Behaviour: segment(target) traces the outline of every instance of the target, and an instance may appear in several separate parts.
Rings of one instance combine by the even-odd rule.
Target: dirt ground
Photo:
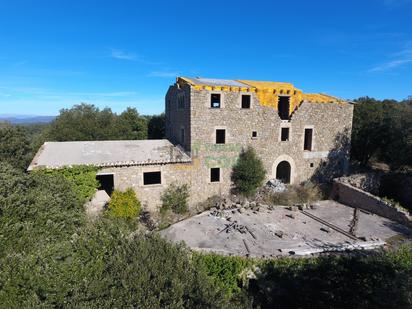
[[[183,241],[194,250],[213,252],[228,255],[263,257],[294,255],[306,255],[324,252],[331,252],[355,249],[373,249],[385,245],[385,241],[396,236],[412,237],[412,230],[388,219],[360,211],[331,200],[315,202],[313,209],[307,209],[303,212],[296,209],[290,211],[287,207],[262,208],[258,211],[253,211],[249,209],[237,209],[218,211],[207,211],[195,216],[177,223],[160,232],[162,236],[173,242]]]

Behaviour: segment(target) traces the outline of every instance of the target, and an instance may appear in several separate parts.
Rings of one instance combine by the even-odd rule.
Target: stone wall
[[[136,193],[138,198],[141,202],[144,209],[153,212],[158,211],[161,205],[161,195],[170,183],[182,184],[186,183],[191,187],[191,181],[192,165],[186,163],[184,164],[170,164],[154,165],[134,166],[103,168],[99,173],[112,173],[114,178],[114,186],[116,190],[124,191],[128,188],[132,188]],[[156,171],[161,171],[161,184],[147,185],[143,185],[143,172],[153,172]],[[196,192],[192,190],[189,202],[191,204],[195,204]]]
[[[332,198],[339,202],[353,207],[362,209],[408,226],[412,228],[412,218],[407,210],[399,208],[368,192],[362,190],[353,186],[346,181],[341,179],[335,179],[333,182],[333,188],[331,194],[331,198]]]

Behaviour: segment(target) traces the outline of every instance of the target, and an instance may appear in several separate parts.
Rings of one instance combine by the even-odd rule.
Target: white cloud
[[[408,65],[412,62],[412,48],[407,48],[403,50],[392,55],[392,59],[386,62],[380,64],[367,71],[371,72],[380,72],[387,71],[402,67]]]
[[[121,50],[115,49],[111,49],[111,57],[116,59],[132,61],[136,61],[137,60],[137,56],[134,54],[125,52]]]

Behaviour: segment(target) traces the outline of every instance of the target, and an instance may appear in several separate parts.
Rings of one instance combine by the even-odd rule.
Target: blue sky
[[[0,0],[0,114],[23,114],[54,115],[62,108],[85,102],[101,107],[110,107],[118,113],[128,106],[136,107],[141,114],[161,113],[164,108],[164,94],[177,75],[238,79],[268,80],[290,82],[306,92],[322,92],[350,99],[366,95],[381,99],[388,98],[402,99],[412,94],[412,0],[304,1],[152,1],[40,1]]]

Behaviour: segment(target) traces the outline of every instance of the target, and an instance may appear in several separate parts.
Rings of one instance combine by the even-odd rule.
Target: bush
[[[130,188],[123,192],[115,190],[112,195],[108,207],[108,213],[110,217],[121,218],[135,218],[139,215],[141,206],[140,202],[137,198],[135,193],[133,189]]]
[[[164,213],[170,210],[177,214],[183,214],[188,212],[187,200],[189,196],[189,188],[187,184],[179,185],[174,184],[170,184],[161,197],[162,205],[161,212]]]
[[[240,193],[246,196],[253,195],[258,187],[262,185],[265,178],[266,171],[265,170],[262,162],[257,156],[253,148],[249,147],[246,151],[242,151],[233,169],[232,174],[232,180],[235,186],[235,190]]]

